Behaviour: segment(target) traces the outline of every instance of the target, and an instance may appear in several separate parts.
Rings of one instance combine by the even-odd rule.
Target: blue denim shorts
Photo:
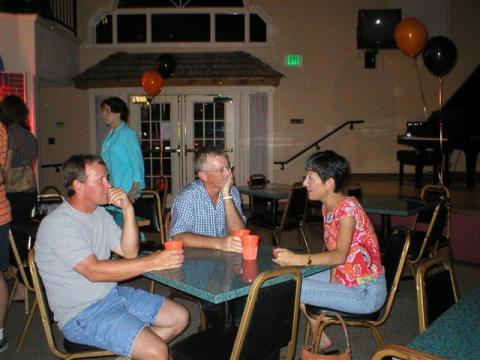
[[[81,312],[78,316],[72,319],[61,329],[65,337],[70,341],[88,345],[107,350],[113,353],[124,356],[131,356],[132,347],[137,337],[144,328],[154,323],[157,315],[164,302],[164,297],[141,290],[117,285],[103,300],[97,302]]]

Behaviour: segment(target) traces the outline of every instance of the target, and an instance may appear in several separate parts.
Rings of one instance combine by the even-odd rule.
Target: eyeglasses
[[[232,171],[234,170],[234,166],[227,166],[223,167],[219,168],[221,169],[213,170],[202,170],[205,172],[212,172],[223,173],[227,171]]]

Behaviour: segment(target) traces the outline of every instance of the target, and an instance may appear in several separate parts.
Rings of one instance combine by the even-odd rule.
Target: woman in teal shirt
[[[102,101],[100,107],[102,111],[103,120],[107,126],[112,127],[102,144],[101,157],[106,162],[112,186],[122,188],[128,195],[132,203],[134,204],[137,192],[145,188],[144,173],[144,163],[138,136],[135,131],[126,124],[128,120],[129,111],[127,106],[124,101],[117,97],[111,97]],[[114,212],[116,209],[108,209]]]

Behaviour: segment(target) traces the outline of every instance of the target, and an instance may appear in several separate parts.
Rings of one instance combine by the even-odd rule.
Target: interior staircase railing
[[[313,143],[302,150],[285,161],[274,161],[274,164],[279,165],[281,170],[285,169],[285,165],[289,163],[309,150],[315,146],[317,150],[321,150],[320,149],[319,143],[328,138],[346,126],[350,126],[350,130],[354,130],[354,125],[361,124],[365,122],[364,120],[352,120],[344,123],[328,133]]]

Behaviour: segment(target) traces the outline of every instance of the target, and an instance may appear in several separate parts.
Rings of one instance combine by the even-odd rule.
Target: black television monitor
[[[401,9],[362,9],[358,11],[357,38],[357,49],[380,49],[397,48],[394,35],[396,25],[401,21]]]

